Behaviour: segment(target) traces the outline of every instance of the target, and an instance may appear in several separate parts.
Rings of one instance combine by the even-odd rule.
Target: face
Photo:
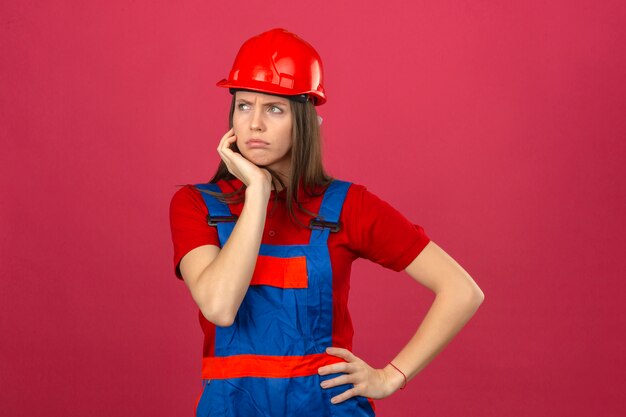
[[[260,93],[244,91],[237,91],[235,98],[235,107],[233,115],[233,124],[234,132],[237,138],[237,146],[244,157],[258,166],[268,167],[285,175],[289,174],[291,162],[292,136],[292,114],[290,101],[286,98]]]

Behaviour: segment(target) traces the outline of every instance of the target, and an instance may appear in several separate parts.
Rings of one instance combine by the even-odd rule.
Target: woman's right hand
[[[237,138],[234,133],[234,129],[231,128],[222,138],[217,148],[217,151],[227,167],[229,172],[242,181],[248,187],[261,186],[262,190],[267,190],[268,196],[271,189],[272,181],[271,174],[265,169],[259,167],[248,160],[239,153],[233,151],[230,147],[235,142]]]

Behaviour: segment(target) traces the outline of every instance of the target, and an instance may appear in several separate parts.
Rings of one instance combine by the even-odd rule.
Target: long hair
[[[316,110],[314,105],[310,100],[303,103],[293,100],[289,100],[292,112],[292,127],[291,176],[287,184],[271,169],[263,167],[270,172],[274,189],[278,183],[286,191],[286,202],[289,215],[292,220],[304,227],[310,227],[301,223],[295,214],[294,202],[298,209],[314,217],[318,215],[304,208],[298,199],[299,187],[303,187],[303,192],[309,196],[320,196],[324,191],[316,193],[315,188],[321,186],[325,189],[334,179],[326,173],[322,163],[321,133]],[[201,190],[215,196],[221,201],[228,203],[238,203],[245,200],[245,183],[240,188],[230,193],[217,193]],[[209,183],[216,183],[220,180],[230,180],[236,177],[229,172],[225,162],[221,161]],[[229,114],[229,128],[233,128],[233,116],[235,108],[235,94],[233,94]],[[241,153],[235,142],[230,147],[234,152]],[[278,197],[276,192],[275,201]]]

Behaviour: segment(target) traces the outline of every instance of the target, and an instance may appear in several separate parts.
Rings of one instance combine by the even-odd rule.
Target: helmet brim
[[[323,104],[326,102],[326,98],[325,94],[318,91],[295,91],[295,89],[283,87],[278,85],[260,81],[252,80],[248,80],[240,83],[235,80],[231,80],[223,79],[215,84],[219,87],[249,90],[267,94],[286,96],[299,95],[305,94],[314,97],[314,105],[318,106]]]

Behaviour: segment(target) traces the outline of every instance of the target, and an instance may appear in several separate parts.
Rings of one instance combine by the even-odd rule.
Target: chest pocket
[[[277,246],[261,245],[255,268],[250,285],[236,315],[235,321],[231,327],[216,329],[215,355],[249,354],[283,356],[303,355],[317,352],[317,344],[312,334],[312,326],[319,318],[321,290],[319,282],[332,279],[328,277],[321,277],[312,266],[310,253],[316,250],[306,246]]]
[[[269,256],[259,255],[256,264],[252,279],[250,285],[266,285],[279,288],[302,289],[308,288],[308,278],[306,257],[302,256],[289,258],[282,258]]]

